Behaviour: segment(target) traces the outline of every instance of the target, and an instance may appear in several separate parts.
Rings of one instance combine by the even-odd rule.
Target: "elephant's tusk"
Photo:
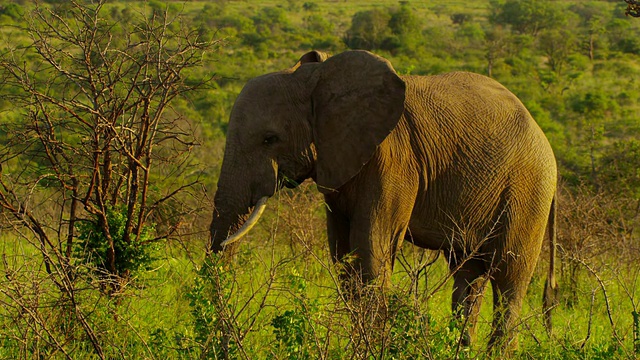
[[[221,243],[221,246],[224,247],[232,244],[240,240],[243,236],[247,234],[257,222],[266,208],[266,203],[269,197],[261,197],[258,201],[252,213],[248,219],[243,225],[236,233],[229,237]]]

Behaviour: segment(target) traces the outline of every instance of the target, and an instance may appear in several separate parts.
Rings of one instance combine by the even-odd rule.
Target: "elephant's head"
[[[304,55],[294,67],[285,71],[263,75],[248,82],[242,90],[233,107],[227,133],[226,147],[215,199],[215,207],[211,229],[211,250],[218,251],[236,241],[222,241],[232,234],[243,235],[255,222],[253,217],[246,221],[252,211],[257,214],[261,212],[264,202],[283,186],[293,187],[308,178],[313,178],[321,191],[326,193],[338,189],[356,175],[373,154],[376,148],[396,126],[404,110],[405,84],[386,60],[365,51],[350,51],[328,58],[325,54],[313,51]]]

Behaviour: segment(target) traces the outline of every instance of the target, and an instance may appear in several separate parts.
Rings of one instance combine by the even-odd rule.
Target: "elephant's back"
[[[551,148],[543,132],[520,100],[511,92],[497,81],[482,75],[466,72],[454,72],[445,74],[432,76],[412,76],[404,77],[407,87],[407,117],[415,122],[414,126],[422,129],[430,134],[427,138],[437,138],[438,146],[446,145],[459,147],[458,151],[473,157],[474,152],[496,151],[507,157],[518,156],[517,148],[529,149],[532,145],[538,148],[538,156],[553,156]]]
[[[428,76],[412,76],[404,77],[407,87],[407,97],[417,105],[424,106],[426,112],[430,114],[433,119],[444,125],[452,126],[465,125],[469,130],[480,129],[490,131],[494,129],[520,127],[524,132],[539,128],[524,105],[516,96],[500,83],[488,77],[478,74],[467,72],[452,72],[447,74]],[[463,119],[462,123],[453,123],[454,119]]]
[[[487,154],[502,158],[506,167],[513,166],[512,170],[523,165],[527,171],[555,171],[555,159],[551,146],[542,130],[521,101],[509,90],[494,79],[478,74],[466,72],[454,72],[432,77],[434,90],[430,93],[450,110],[455,116],[434,115],[441,123],[440,128],[447,134],[447,127],[454,130],[458,125],[459,137],[458,146],[470,146],[468,155],[481,157]],[[475,143],[480,149],[471,149]],[[468,108],[474,108],[472,113],[467,112]],[[455,118],[461,119],[461,123],[456,123]]]
[[[433,218],[430,233],[437,232],[436,227],[452,227],[457,225],[449,222],[455,219],[476,228],[490,227],[509,201],[513,207],[520,205],[520,213],[544,213],[555,191],[557,172],[553,152],[543,132],[518,98],[498,82],[482,75],[463,72],[456,72],[437,76],[417,77],[404,77],[407,87],[407,110],[404,120],[410,122],[418,135],[413,143],[419,156],[424,157],[427,166],[423,173],[423,191],[428,192],[423,204],[418,204],[416,218]],[[529,203],[530,209],[522,209],[525,197]]]

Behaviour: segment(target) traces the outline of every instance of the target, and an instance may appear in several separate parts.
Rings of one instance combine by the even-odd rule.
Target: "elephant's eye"
[[[279,140],[278,136],[274,135],[267,135],[263,141],[263,144],[269,146],[267,145],[271,145],[275,143]]]

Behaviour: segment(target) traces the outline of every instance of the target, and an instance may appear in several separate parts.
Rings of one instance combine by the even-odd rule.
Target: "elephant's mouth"
[[[305,178],[299,178],[297,179],[291,178],[283,174],[279,173],[278,174],[278,187],[279,189],[285,187],[292,189],[296,188],[297,187],[303,182],[307,179]]]

